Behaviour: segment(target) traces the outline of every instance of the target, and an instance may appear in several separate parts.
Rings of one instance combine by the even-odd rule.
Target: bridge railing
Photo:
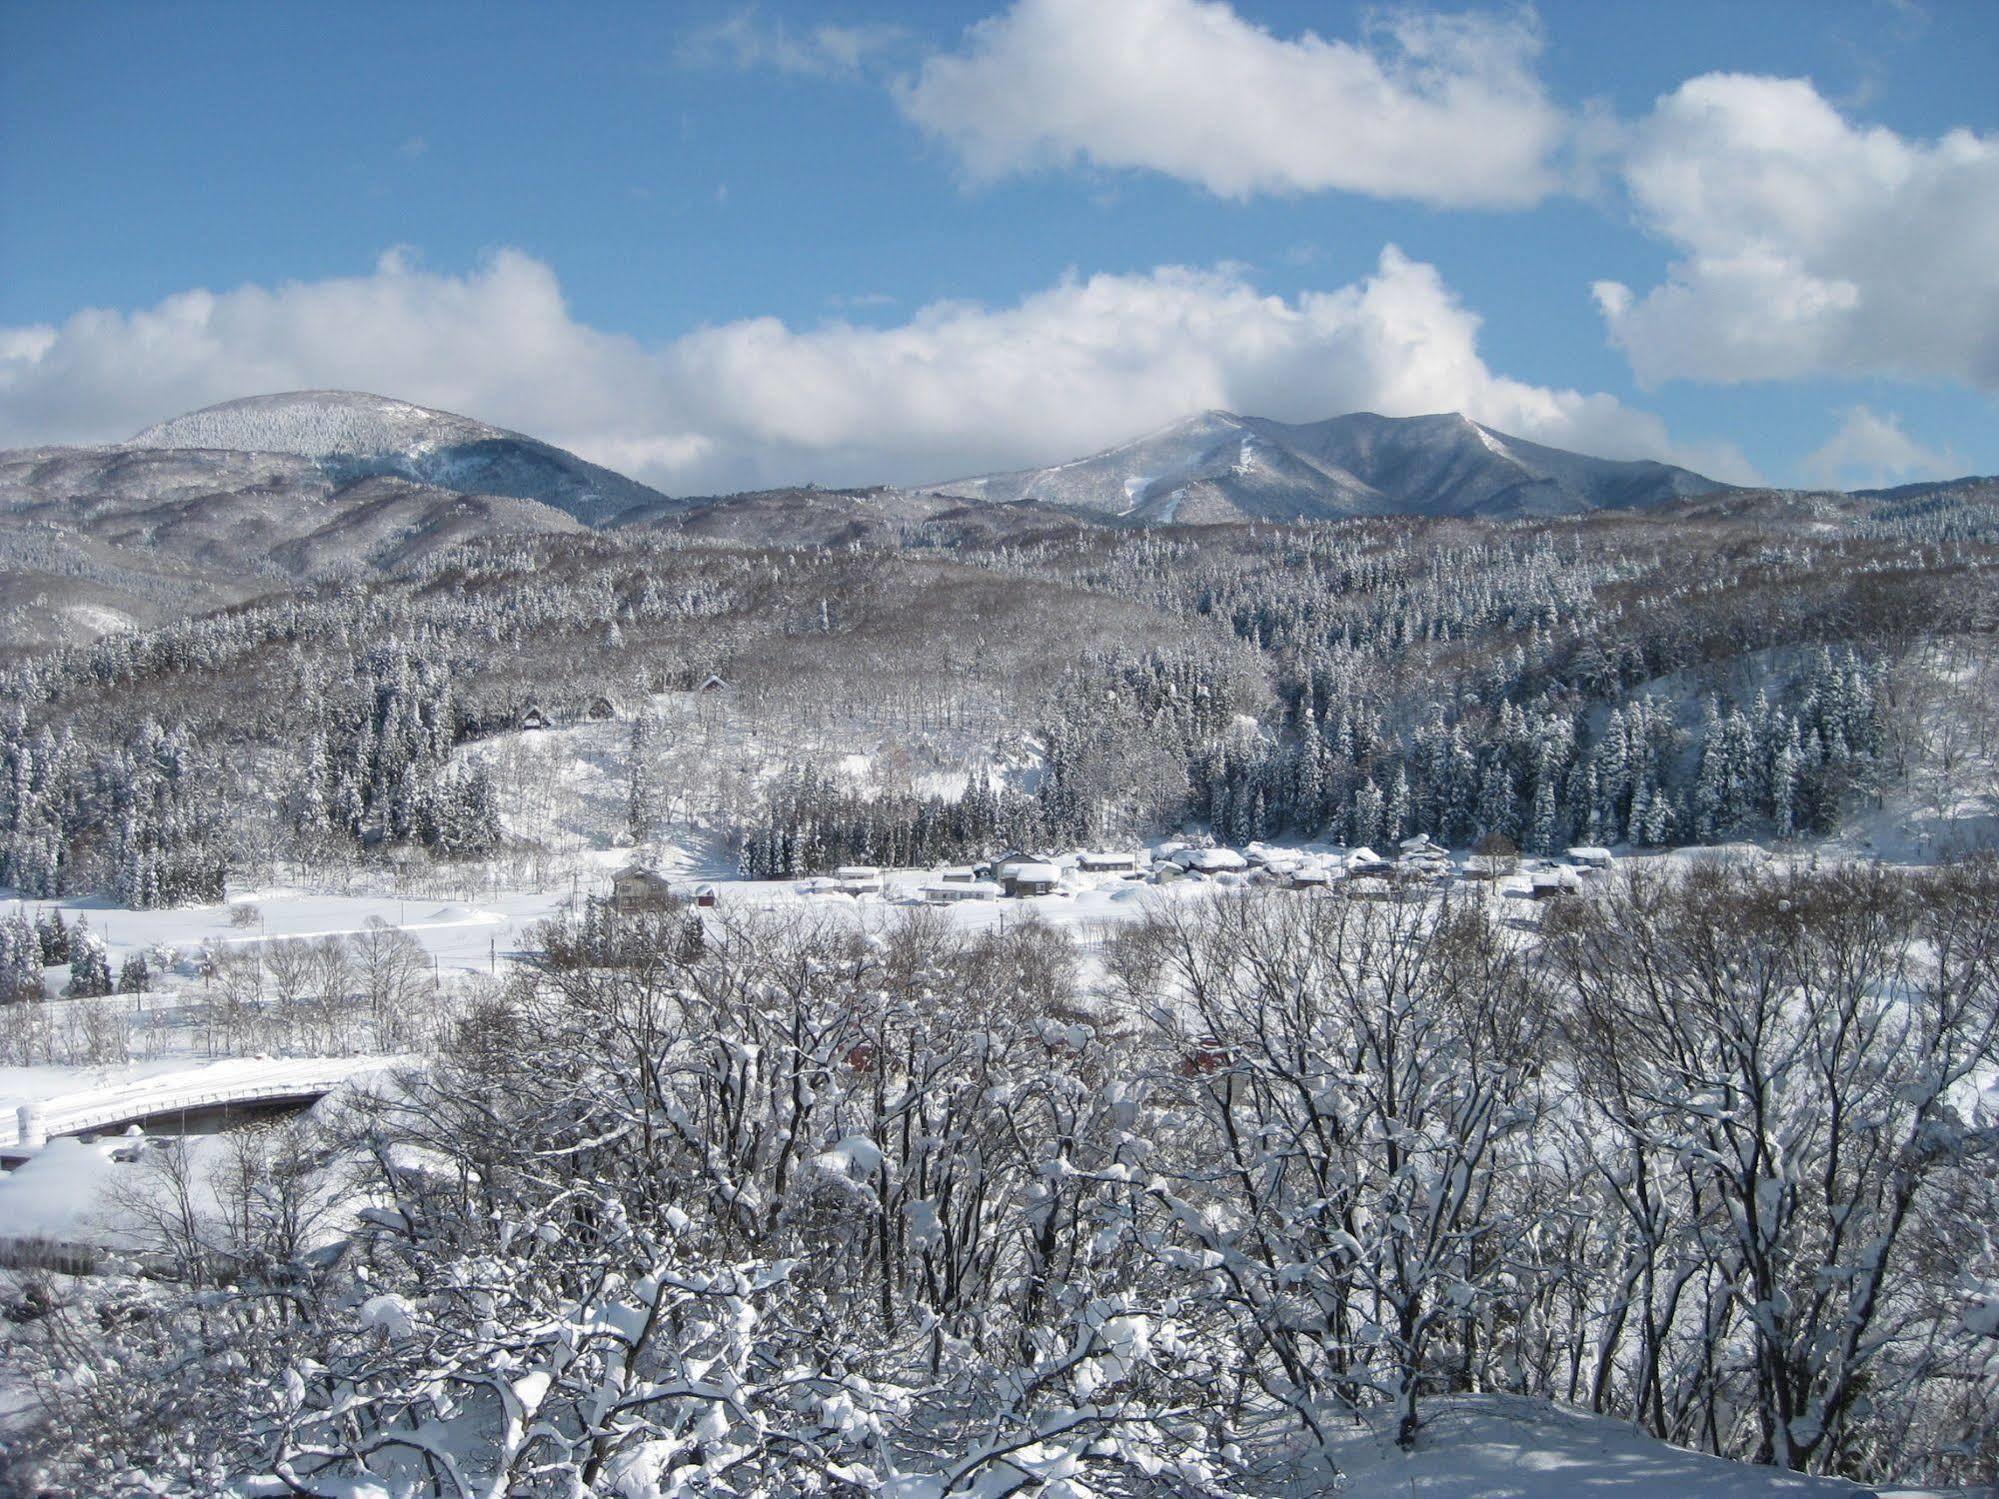
[[[61,1097],[26,1103],[0,1116],[0,1146],[35,1146],[52,1137],[104,1130],[167,1114],[228,1106],[323,1096],[359,1074],[392,1064],[390,1058],[368,1058],[357,1064],[285,1073],[220,1084],[208,1080],[197,1086],[148,1090],[142,1087],[113,1096],[66,1103]]]

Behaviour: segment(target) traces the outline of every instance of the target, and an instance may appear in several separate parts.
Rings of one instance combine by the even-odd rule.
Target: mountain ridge
[[[1455,412],[1401,418],[1360,411],[1309,423],[1289,423],[1212,408],[1111,448],[1047,467],[979,475],[918,486],[920,492],[983,501],[1032,499],[1130,523],[1243,519],[1325,519],[1396,514],[1503,518],[1587,513],[1595,509],[1641,507],[1735,486],[1656,460],[1613,460],[1569,452],[1506,434]]]

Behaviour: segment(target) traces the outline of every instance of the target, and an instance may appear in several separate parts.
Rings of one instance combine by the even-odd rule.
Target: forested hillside
[[[1021,545],[956,536],[945,546],[918,521],[832,547],[740,546],[651,531],[510,537],[435,551],[381,582],[317,589],[19,659],[0,679],[0,877],[30,896],[100,890],[143,904],[219,887],[223,874],[488,853],[506,839],[483,769],[454,762],[454,748],[516,728],[530,711],[557,724],[597,711],[649,721],[663,694],[721,681],[734,727],[769,748],[761,767],[714,812],[750,874],[799,874],[850,858],[906,863],[994,847],[1150,834],[1194,821],[1233,841],[1290,834],[1364,845],[1421,831],[1459,848],[1499,840],[1532,852],[1584,841],[1644,846],[1823,837],[1856,825],[1936,850],[1990,833],[1999,674],[1992,655],[1999,533],[1989,495],[1976,491],[1808,508],[1741,500],[1581,519],[1507,523],[1402,519],[1124,531],[1070,527]],[[958,757],[956,785],[847,785],[828,747],[851,725]]]

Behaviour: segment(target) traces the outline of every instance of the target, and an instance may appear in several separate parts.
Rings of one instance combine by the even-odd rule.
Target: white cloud
[[[871,23],[848,25],[826,23],[797,32],[780,21],[765,25],[753,7],[746,7],[720,22],[691,33],[680,47],[681,61],[696,65],[724,63],[743,68],[769,67],[785,73],[825,77],[858,75],[877,57],[898,47],[908,35],[899,26]]]
[[[28,325],[14,328],[0,328],[0,370],[15,364],[26,366],[38,362],[56,342],[57,330],[49,325]]]
[[[1897,414],[1879,415],[1864,405],[1855,405],[1843,411],[1838,431],[1804,460],[1803,469],[1812,482],[1831,488],[1883,487],[1904,481],[1950,477],[1963,470],[1951,452],[1926,448],[1906,433]]]
[[[1642,222],[1683,251],[1665,282],[1640,296],[1614,281],[1596,285],[1598,307],[1641,379],[1756,380],[1820,374],[1944,378],[1999,392],[1999,137],[1957,130],[1929,142],[1852,124],[1804,80],[1714,74],[1688,80],[1633,130],[1622,173]]]
[[[971,27],[960,50],[932,57],[896,93],[906,115],[953,147],[972,176],[982,179],[1079,161],[1164,172],[1226,197],[1333,189],[1454,206],[1520,206],[1540,200],[1559,186],[1553,161],[1568,128],[1533,72],[1541,43],[1530,18],[1393,12],[1357,44],[1308,33],[1282,40],[1215,0],[1016,0],[1011,9]]]
[[[1676,448],[1658,419],[1606,396],[1530,385],[1491,372],[1477,352],[1478,322],[1431,267],[1386,248],[1373,273],[1347,286],[1285,298],[1263,294],[1240,267],[1161,267],[1148,273],[1067,278],[1006,307],[940,301],[886,327],[832,321],[801,330],[768,316],[703,328],[653,348],[576,322],[549,267],[519,251],[504,251],[467,276],[426,271],[407,252],[391,252],[368,276],[179,294],[141,312],[82,311],[58,328],[0,330],[0,443],[123,439],[150,422],[208,403],[253,393],[320,387],[365,389],[469,414],[545,438],[680,493],[794,482],[920,481],[1075,457],[1211,406],[1303,421],[1360,408],[1401,415],[1455,409],[1520,436],[1608,456],[1672,458],[1724,479],[1750,476],[1734,450]]]

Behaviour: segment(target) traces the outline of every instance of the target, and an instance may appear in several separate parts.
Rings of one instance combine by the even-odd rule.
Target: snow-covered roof
[[[880,868],[875,866],[842,866],[836,869],[836,876],[843,880],[878,878],[881,874]]]
[[[1190,850],[1183,856],[1183,860],[1189,867],[1207,872],[1245,869],[1248,863],[1244,856],[1233,849],[1219,847],[1206,849]]]
[[[990,881],[971,880],[950,882],[934,881],[920,887],[924,896],[939,896],[947,898],[986,898],[997,897],[1003,893],[1002,886]]]
[[[1011,865],[1010,870],[1011,877],[1016,881],[1033,882],[1057,882],[1060,878],[1060,870],[1055,864],[1044,862],[1024,862]]]
[[[1593,862],[1612,862],[1613,856],[1608,849],[1597,846],[1576,846],[1566,849],[1565,854],[1570,860]]]

